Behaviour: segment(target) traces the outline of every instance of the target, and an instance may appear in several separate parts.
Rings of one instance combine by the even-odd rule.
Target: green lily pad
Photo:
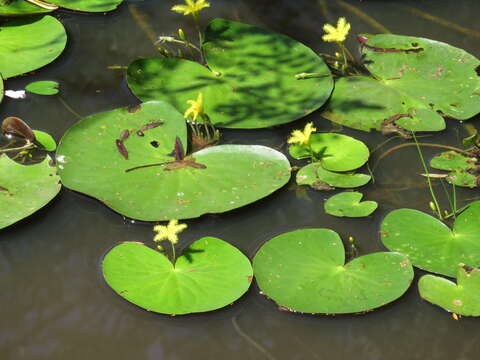
[[[121,296],[134,304],[147,310],[159,313],[175,315],[210,311],[227,306],[242,296],[249,289],[252,279],[253,273],[250,261],[236,248],[224,241],[211,237],[206,237],[196,241],[184,250],[184,255],[179,257],[174,265],[161,253],[139,243],[128,242],[117,245],[106,254],[102,266],[104,278],[111,288]]]
[[[351,188],[363,186],[369,182],[371,178],[369,175],[352,173],[338,173],[329,171],[323,168],[320,163],[314,162],[303,167],[299,170],[296,176],[296,181],[298,185],[309,185],[314,188],[322,187],[322,185],[327,185],[331,187],[344,188]]]
[[[337,233],[328,229],[303,229],[279,235],[263,245],[255,256],[253,262],[255,278],[262,292],[282,307],[298,312],[334,314],[364,312],[380,307],[397,299],[408,289],[413,278],[413,269],[408,259],[402,254],[387,252],[380,252],[359,257],[345,264],[345,251],[341,240]]]
[[[361,202],[363,194],[356,192],[342,192],[331,197],[325,202],[324,206],[326,213],[334,216],[343,217],[363,217],[371,215],[377,208],[378,206],[377,202],[373,201],[365,201]]]
[[[332,171],[348,171],[356,169],[360,167],[366,163],[370,155],[368,147],[364,143],[349,136],[335,133],[318,133],[310,135],[310,145],[313,152],[321,158],[320,162],[323,168]],[[310,151],[308,145],[300,144],[294,144],[289,147],[289,152],[292,157],[299,159],[310,158]]]
[[[468,187],[472,188],[477,187],[477,177],[469,171],[474,170],[477,166],[478,159],[474,157],[468,157],[454,151],[448,151],[436,156],[429,162],[432,168],[449,171],[447,178],[450,182],[457,186]]]
[[[34,5],[24,0],[0,0],[0,16],[26,16],[38,14],[43,14],[51,12],[52,10],[45,9]]]
[[[33,165],[21,165],[12,160],[5,155],[0,155],[0,212],[2,215],[0,218],[0,229],[4,228],[17,222],[36,212],[52,200],[58,193],[61,187],[59,178],[56,173],[56,168],[50,165],[50,159],[47,155],[43,162]]]
[[[336,81],[334,91],[326,109],[322,115],[329,120],[351,128],[366,131],[373,129],[385,132],[395,132],[391,127],[398,126],[409,131],[440,131],[445,129],[445,120],[433,110],[426,108],[416,100],[385,83],[364,76],[342,77]]]
[[[2,102],[4,94],[4,89],[3,80],[1,74],[0,75],[0,103]]]
[[[0,45],[0,72],[5,79],[38,69],[50,63],[60,55],[65,47],[67,38],[65,30],[62,24],[57,20],[51,16],[45,16],[43,17],[37,17],[17,19],[9,21],[0,25]]]
[[[115,211],[131,218],[147,221],[194,218],[207,213],[220,213],[241,207],[269,195],[287,183],[290,177],[290,164],[283,154],[267,147],[243,145],[224,145],[207,148],[192,154],[181,161],[176,161],[170,156],[177,136],[186,148],[186,125],[182,116],[171,105],[161,102],[145,103],[134,112],[124,108],[87,117],[69,129],[60,142],[57,153],[62,181],[66,187],[97,198]],[[163,125],[144,131],[143,136],[137,136],[138,129],[152,123],[163,123]],[[131,133],[120,145],[124,150],[120,149],[118,143],[126,129]],[[159,165],[145,167],[152,164]]]
[[[143,101],[156,99],[169,102],[183,113],[188,107],[187,100],[196,100],[200,92],[203,94],[205,112],[216,127],[237,128],[262,128],[287,123],[303,117],[322,106],[329,97],[333,87],[330,71],[322,59],[306,46],[286,36],[264,29],[223,19],[215,19],[208,25],[205,35],[205,41],[202,47],[208,66],[182,59],[170,58],[150,58],[137,60],[130,64],[127,74],[128,85],[134,94]],[[323,76],[305,79],[298,79],[294,76],[300,73],[319,73]]]
[[[58,82],[54,81],[38,81],[28,84],[25,88],[28,92],[40,95],[54,95],[59,93],[59,88],[58,90],[59,85]]]
[[[389,250],[401,252],[408,256],[413,265],[428,271],[452,277],[456,276],[458,265],[462,263],[470,266],[480,266],[480,260],[480,215],[480,200],[470,204],[465,211],[458,215],[452,230],[441,221],[425,213],[410,209],[400,209],[390,212],[382,222],[380,232],[382,241]]]
[[[107,12],[116,9],[124,0],[49,0],[48,3],[55,5],[59,7],[71,10],[86,12]],[[29,15],[49,12],[56,9],[49,10],[33,5],[26,1],[22,0],[12,0],[10,1],[6,1],[4,5],[0,5],[0,15],[14,16]]]
[[[418,286],[421,297],[430,302],[441,307],[450,312],[466,316],[480,316],[480,269],[476,268],[471,269],[467,269],[463,267],[459,267],[457,275],[457,284],[441,277],[430,275],[425,275],[421,277]]]
[[[480,65],[480,60],[463,50],[444,43],[423,38],[386,34],[372,35],[367,35],[368,40],[363,47],[364,61],[367,68],[376,78],[382,81],[385,85],[393,88],[416,100],[419,104],[418,108],[429,109],[440,112],[448,117],[461,120],[469,119],[480,112],[480,78],[477,72]]]
[[[124,0],[78,0],[74,1],[70,0],[52,0],[48,1],[59,6],[60,7],[67,9],[85,12],[107,12],[116,9]]]
[[[35,141],[39,144],[47,151],[54,151],[56,148],[56,143],[52,136],[45,132],[37,130],[32,130],[34,135],[35,135]]]

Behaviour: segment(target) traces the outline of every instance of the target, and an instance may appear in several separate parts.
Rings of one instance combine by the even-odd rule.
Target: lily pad
[[[32,15],[49,13],[54,10],[45,9],[34,5],[24,0],[0,0],[0,16],[27,16]]]
[[[56,173],[56,168],[50,164],[51,159],[47,156],[43,162],[33,165],[21,165],[12,160],[5,155],[0,155],[0,212],[2,215],[0,218],[0,229],[4,228],[17,222],[36,212],[52,200],[58,193],[61,187],[59,178]]]
[[[211,237],[206,237],[196,241],[184,250],[184,255],[179,257],[174,265],[161,253],[140,243],[127,242],[116,246],[106,254],[102,266],[104,278],[111,288],[121,296],[134,304],[147,310],[159,313],[175,315],[210,311],[227,306],[242,296],[249,289],[252,279],[253,273],[250,261],[236,248],[222,240]]]
[[[456,276],[458,265],[462,263],[470,266],[480,266],[480,260],[480,215],[480,200],[470,204],[465,211],[458,215],[452,230],[441,221],[425,213],[410,209],[400,209],[390,212],[382,222],[380,232],[382,241],[389,250],[401,252],[408,256],[414,266],[432,272],[452,277]]]
[[[310,136],[310,145],[312,150],[317,156],[321,158],[320,162],[323,168],[332,171],[337,171],[342,172],[357,169],[366,163],[370,155],[368,147],[364,143],[349,136],[335,133],[317,133]],[[310,151],[308,146],[303,144],[294,144],[289,147],[289,152],[292,157],[299,159],[310,158]]]
[[[63,184],[69,188],[97,198],[115,211],[131,218],[147,221],[194,218],[207,213],[220,213],[241,207],[269,195],[287,183],[290,177],[290,164],[283,154],[263,146],[237,145],[223,145],[206,148],[178,162],[170,156],[178,135],[180,143],[186,146],[186,125],[182,116],[171,105],[161,102],[150,102],[142,105],[134,111],[124,108],[87,117],[69,129],[60,142],[57,155]],[[144,131],[140,137],[137,130],[159,122],[163,125]],[[125,140],[120,141],[126,129],[130,135]]]
[[[299,170],[296,176],[297,185],[309,185],[313,188],[322,187],[326,185],[331,187],[344,188],[351,188],[363,186],[371,180],[371,176],[363,174],[349,173],[338,173],[329,171],[323,168],[320,163],[314,162],[303,167]]]
[[[306,46],[286,36],[262,28],[222,19],[215,19],[207,27],[202,48],[208,66],[187,60],[174,58],[150,58],[137,60],[130,64],[127,74],[128,85],[134,94],[143,101],[156,99],[170,102],[182,113],[188,108],[187,100],[196,99],[199,93],[203,94],[205,112],[216,127],[237,128],[263,128],[287,123],[303,117],[322,106],[329,97],[333,87],[333,82],[329,69],[322,59]],[[299,79],[295,77],[300,73],[319,73],[318,77]]]
[[[380,252],[359,257],[345,264],[345,251],[341,240],[337,233],[328,229],[303,229],[279,235],[263,245],[255,256],[253,262],[255,277],[260,288],[264,294],[272,299],[281,307],[300,312],[334,314],[364,312],[380,307],[397,299],[408,289],[413,278],[413,270],[409,261],[404,255],[390,252]]]
[[[33,134],[35,135],[35,140],[44,150],[49,151],[54,151],[56,148],[56,143],[52,136],[45,132],[37,130],[33,130]]]
[[[1,74],[0,75],[0,103],[2,102],[4,94],[4,89],[3,80]]]
[[[335,89],[325,111],[322,115],[329,120],[351,128],[366,131],[373,129],[386,133],[399,131],[397,127],[412,131],[440,131],[445,129],[445,119],[430,108],[423,108],[419,102],[387,84],[365,76],[341,77],[335,84]]]
[[[28,92],[40,95],[54,95],[59,93],[59,88],[58,90],[59,85],[58,82],[54,81],[38,81],[28,84],[25,88]]]
[[[0,24],[0,59],[0,72],[3,78],[5,79],[38,69],[50,63],[60,55],[65,47],[67,38],[65,30],[62,24],[57,20],[51,16],[45,16],[43,17],[37,17],[17,19]]]
[[[331,197],[326,201],[324,205],[326,213],[334,216],[343,217],[365,217],[370,215],[376,210],[378,206],[377,202],[373,201],[365,201],[361,202],[363,194],[356,192],[342,192]]]
[[[477,73],[480,61],[463,50],[444,43],[423,38],[385,34],[378,35],[366,35],[362,48],[365,66],[377,80],[365,77],[343,78],[336,82],[334,94],[324,115],[327,119],[343,125],[366,131],[373,129],[393,132],[391,125],[414,131],[439,131],[446,127],[441,115],[461,120],[469,119],[480,112],[480,78]]]
[[[430,162],[431,167],[436,169],[445,170],[450,172],[447,178],[450,182],[457,186],[468,187],[472,188],[477,186],[477,177],[472,172],[477,166],[478,159],[474,157],[467,157],[455,151],[447,151],[433,158]]]
[[[469,268],[459,267],[457,275],[457,284],[441,277],[430,275],[425,275],[421,277],[418,286],[421,297],[430,302],[441,307],[450,312],[466,316],[480,316],[480,269],[476,268]]]

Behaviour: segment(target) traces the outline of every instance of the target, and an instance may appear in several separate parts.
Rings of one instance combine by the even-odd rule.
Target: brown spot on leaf
[[[121,154],[121,156],[128,160],[128,152],[125,146],[122,142],[121,140],[117,139],[116,142],[117,151]]]
[[[137,105],[135,106],[129,106],[127,109],[128,113],[135,113],[141,110],[141,105]]]

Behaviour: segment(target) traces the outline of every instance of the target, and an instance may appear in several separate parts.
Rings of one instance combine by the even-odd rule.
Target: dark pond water
[[[164,316],[146,312],[126,302],[106,286],[99,267],[103,256],[117,241],[147,241],[152,238],[151,224],[130,223],[95,200],[64,189],[56,200],[35,215],[0,232],[0,360],[47,359],[51,360],[120,359],[360,359],[477,359],[480,350],[479,321],[468,317],[455,322],[446,312],[420,299],[415,282],[403,298],[381,309],[364,315],[328,317],[292,314],[278,311],[275,305],[261,295],[255,285],[235,305],[210,313],[178,317]],[[5,84],[8,89],[20,89],[33,80],[49,79],[61,82],[62,92],[60,97],[31,97],[25,101],[4,100],[0,107],[0,117],[21,116],[35,128],[51,132],[57,139],[82,116],[138,102],[127,89],[122,71],[106,69],[112,65],[126,65],[137,57],[157,54],[148,35],[135,19],[142,15],[144,24],[156,35],[173,33],[179,27],[192,31],[190,19],[168,11],[175,1],[127,1],[116,11],[107,15],[84,15],[67,12],[55,13],[68,30],[69,40],[66,52],[53,64],[32,75],[10,80]],[[187,222],[190,228],[181,235],[185,245],[207,234],[230,241],[251,258],[262,243],[280,233],[304,227],[328,227],[340,233],[344,239],[354,235],[362,254],[384,250],[378,235],[379,223],[388,211],[402,206],[428,211],[429,196],[415,148],[408,147],[385,156],[375,169],[375,182],[364,189],[365,197],[380,202],[380,207],[373,217],[358,220],[333,218],[323,212],[323,201],[330,193],[297,188],[293,182],[267,199],[228,214],[207,216]],[[378,0],[348,1],[395,33],[422,36],[454,44],[480,57],[480,1],[474,0]],[[317,1],[212,0],[212,8],[205,12],[206,18],[223,17],[259,25],[290,35],[318,51],[332,50],[321,42],[322,26],[326,21]],[[294,127],[303,127],[306,121],[314,121],[321,132],[336,128],[315,112],[304,121],[274,129],[253,131],[224,131],[224,142],[267,145],[284,150],[285,139]],[[376,32],[375,28],[337,1],[326,0],[331,18],[346,16],[355,32]],[[465,132],[461,124],[449,120],[449,130],[421,141],[457,145]],[[374,150],[386,137],[344,129],[344,133],[362,139]],[[465,32],[421,16],[412,8],[477,31]],[[458,190],[461,204],[480,196],[477,190]],[[383,151],[403,141],[395,138],[373,156],[374,163]],[[425,148],[424,153],[428,159],[439,151]],[[416,270],[416,281],[422,272]]]

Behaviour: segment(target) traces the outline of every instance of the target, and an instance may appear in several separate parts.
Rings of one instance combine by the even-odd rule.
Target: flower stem
[[[427,176],[427,181],[431,196],[433,201],[435,205],[437,214],[440,220],[444,220],[443,219],[437,198],[436,198],[435,194],[426,164],[418,142],[416,137],[415,132],[412,132],[412,138],[414,139],[421,163]]]

